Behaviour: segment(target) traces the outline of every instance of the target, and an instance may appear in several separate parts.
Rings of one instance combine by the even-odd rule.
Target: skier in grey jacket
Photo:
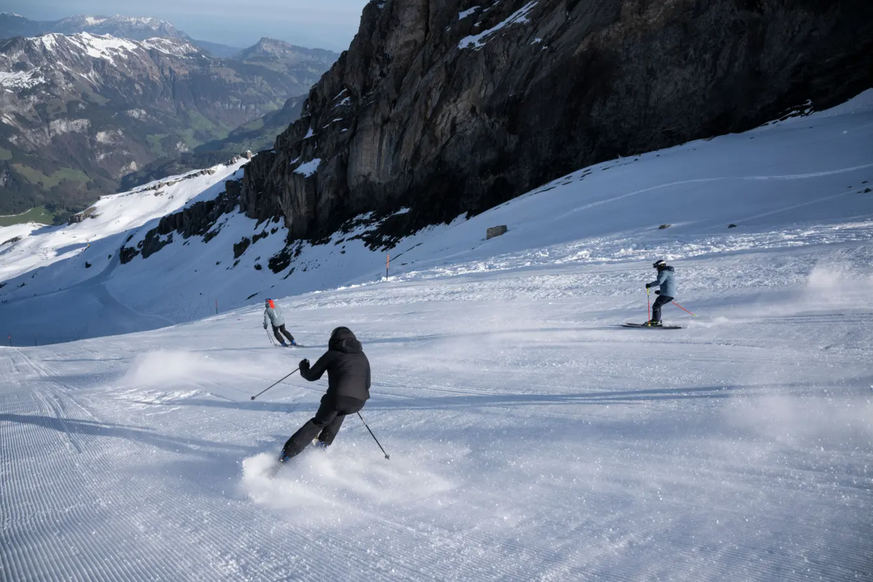
[[[285,328],[285,322],[280,310],[272,299],[266,299],[265,304],[264,318],[263,325],[266,330],[268,325],[268,319],[272,326],[272,330],[276,338],[283,347],[287,347],[288,345],[295,346],[297,345],[293,337]],[[287,338],[288,344],[284,339]]]
[[[658,271],[658,275],[656,280],[646,284],[646,289],[653,287],[660,287],[655,293],[658,297],[652,306],[652,319],[645,325],[657,327],[662,326],[661,319],[661,310],[662,306],[673,301],[676,294],[676,285],[674,277],[674,267],[668,266],[664,260],[659,260],[652,264]]]

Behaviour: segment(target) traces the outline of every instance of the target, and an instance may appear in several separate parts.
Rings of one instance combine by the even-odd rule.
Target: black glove
[[[309,369],[310,367],[310,363],[308,359],[304,359],[300,361],[299,366],[300,370]]]
[[[266,331],[267,327],[267,324],[265,323],[264,322],[263,327]]]
[[[656,294],[654,295],[658,295],[660,294],[660,290],[656,290],[654,293]]]
[[[648,282],[645,286],[646,289],[649,289],[652,285],[649,283]]]

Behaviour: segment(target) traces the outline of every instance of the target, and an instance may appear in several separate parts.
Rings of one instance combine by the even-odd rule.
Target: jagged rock
[[[564,174],[593,163],[755,127],[808,100],[816,110],[836,104],[873,85],[873,3],[866,0],[811,0],[789,3],[778,0],[541,0],[535,3],[527,0],[388,0],[366,4],[358,33],[348,50],[311,90],[301,117],[276,139],[274,150],[259,153],[246,167],[240,208],[253,219],[281,216],[293,238],[322,239],[348,219],[369,210],[385,215],[404,206],[410,209],[390,226],[407,232],[465,213],[477,213]]]
[[[243,237],[240,242],[233,245],[233,249],[234,259],[238,259],[245,251],[251,245],[251,240],[247,237]]]
[[[226,191],[220,194],[214,199],[195,203],[176,213],[164,216],[155,228],[150,230],[138,244],[133,248],[122,245],[120,252],[120,261],[124,265],[140,254],[146,258],[160,250],[164,246],[173,240],[172,236],[174,232],[179,234],[185,239],[195,236],[202,236],[207,243],[217,232],[212,230],[219,217],[235,210],[239,202],[239,183],[232,180],[225,182]]]
[[[500,226],[489,227],[486,231],[486,240],[496,237],[500,236],[506,233],[508,229],[506,225],[498,225]]]
[[[87,218],[96,218],[97,216],[95,207],[90,207],[85,210],[79,213],[72,215],[68,220],[68,225],[79,223],[83,221]]]

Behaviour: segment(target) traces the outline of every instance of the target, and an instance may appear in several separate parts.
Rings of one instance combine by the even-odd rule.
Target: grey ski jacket
[[[672,266],[668,266],[663,269],[659,270],[657,279],[646,286],[649,287],[660,287],[660,294],[669,297],[676,297],[677,288],[674,276],[674,269]]]
[[[264,313],[264,325],[266,326],[268,322],[268,318],[273,327],[284,325],[285,321],[279,309],[272,300],[267,300]]]

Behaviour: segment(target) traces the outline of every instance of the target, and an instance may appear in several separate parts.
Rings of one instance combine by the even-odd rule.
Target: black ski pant
[[[353,414],[359,411],[364,407],[365,401],[346,396],[334,396],[326,394],[321,398],[321,403],[314,417],[306,423],[285,443],[283,450],[285,457],[290,458],[302,452],[311,442],[316,437],[326,445],[330,445],[334,440],[343,422],[346,415]]]
[[[285,325],[284,324],[277,326],[272,326],[273,332],[279,343],[283,343],[286,341],[282,336],[283,334],[288,341],[289,342],[295,341],[294,340],[293,336],[285,329]]]
[[[661,321],[661,310],[662,306],[673,301],[673,297],[663,295],[659,295],[652,306],[652,321]]]

